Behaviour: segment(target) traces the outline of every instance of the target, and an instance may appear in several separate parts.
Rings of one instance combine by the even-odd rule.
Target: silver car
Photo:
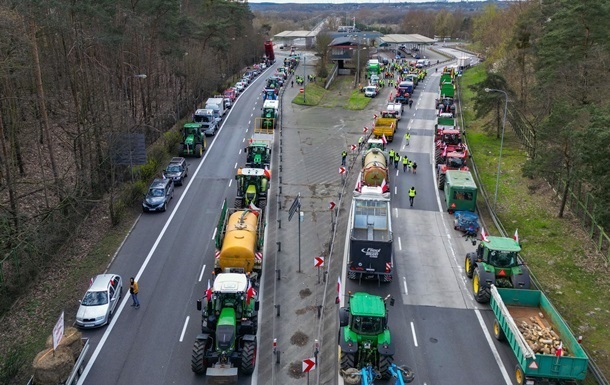
[[[102,274],[95,277],[86,293],[81,301],[76,317],[76,325],[83,328],[89,328],[102,326],[108,323],[116,310],[123,291],[123,286],[121,276],[114,274]]]

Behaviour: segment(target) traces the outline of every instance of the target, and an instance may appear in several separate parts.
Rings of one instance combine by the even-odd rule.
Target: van
[[[200,124],[201,130],[206,136],[216,135],[215,134],[217,130],[220,120],[216,115],[213,109],[198,109],[193,116],[193,121]]]
[[[206,102],[205,109],[210,109],[214,111],[214,114],[216,118],[222,119],[226,111],[224,102],[223,98],[219,97],[221,98],[209,98]]]

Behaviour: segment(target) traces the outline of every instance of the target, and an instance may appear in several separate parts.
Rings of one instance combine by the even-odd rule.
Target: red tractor
[[[436,144],[435,155],[436,164],[443,163],[444,154],[452,152],[467,152],[467,148],[462,142],[461,133],[459,129],[442,127],[440,127],[436,130],[435,137]]]
[[[463,151],[449,151],[441,153],[442,163],[437,164],[437,175],[438,189],[443,190],[445,185],[446,175],[447,170],[452,170],[469,171],[467,164],[467,160],[468,154],[467,149],[464,148]]]

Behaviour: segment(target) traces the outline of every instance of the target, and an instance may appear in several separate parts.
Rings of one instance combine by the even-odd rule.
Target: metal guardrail
[[[483,209],[486,209],[490,216],[494,225],[503,237],[508,237],[508,233],[492,208],[488,195],[481,181],[476,165],[475,155],[471,152],[471,156],[470,169],[476,182],[484,202],[484,206]],[[590,355],[583,347],[583,348],[589,357],[589,370],[599,385],[610,385],[610,384]],[[458,97],[458,112],[462,130],[465,130],[465,125],[462,111],[461,98],[461,85],[458,77],[457,91]],[[546,294],[539,281],[530,270],[530,278],[536,288]],[[477,210],[480,214],[482,209],[480,200],[477,200]],[[479,217],[483,226],[485,225],[483,216],[479,214]],[[464,136],[463,140],[467,145],[467,136]],[[569,325],[567,325],[570,333],[574,334]]]

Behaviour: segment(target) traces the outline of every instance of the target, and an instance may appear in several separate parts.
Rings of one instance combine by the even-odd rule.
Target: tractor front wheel
[[[181,157],[184,153],[184,144],[182,143],[181,142],[178,146],[178,153]]]
[[[490,289],[484,282],[481,282],[481,275],[480,271],[477,266],[474,270],[473,279],[473,290],[474,298],[477,302],[482,303],[488,303],[490,299],[491,294]]]
[[[515,378],[518,385],[523,385],[525,381],[525,377],[523,371],[519,365],[517,364],[515,368]]]
[[[444,190],[445,183],[446,179],[446,174],[439,174],[438,181],[438,189],[440,190]]]
[[[203,154],[203,148],[202,144],[197,144],[195,147],[195,153],[197,158],[201,158]]]
[[[392,377],[392,375],[389,369],[393,362],[393,356],[381,356],[379,360],[379,372],[384,379],[388,379]]]
[[[204,374],[207,368],[207,363],[204,357],[205,355],[206,341],[196,340],[192,352],[191,367],[193,372],[197,374]]]
[[[355,360],[355,355],[352,353],[345,353],[341,352],[341,369],[345,370],[351,368],[355,368],[356,363]]]
[[[472,279],[473,278],[474,268],[474,264],[473,264],[469,254],[467,254],[467,256],[465,258],[465,270],[467,277]]]
[[[240,369],[242,373],[248,375],[253,373],[255,365],[256,357],[256,341],[248,341],[244,343],[241,354],[241,365]]]

